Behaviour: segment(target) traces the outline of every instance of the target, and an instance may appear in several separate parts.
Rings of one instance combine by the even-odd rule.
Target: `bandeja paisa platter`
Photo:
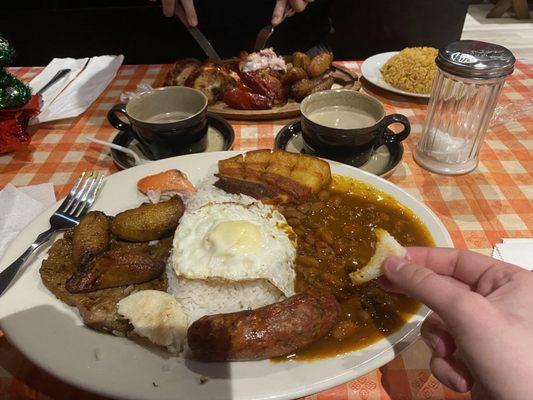
[[[350,274],[357,273],[375,254],[380,230],[386,231],[402,245],[453,245],[445,227],[430,209],[390,182],[352,167],[295,154],[288,159],[283,151],[265,152],[215,152],[172,158],[125,170],[107,178],[101,194],[94,205],[110,226],[110,242],[92,259],[82,260],[86,252],[77,253],[76,262],[86,266],[76,268],[72,266],[75,233],[69,233],[34,259],[2,299],[1,326],[9,340],[37,365],[73,385],[107,396],[138,399],[232,398],[241,399],[292,398],[314,393],[353,379],[385,364],[417,338],[419,326],[430,310],[409,299],[383,292],[374,281],[356,285]],[[163,292],[166,288],[186,318],[182,332],[173,336],[169,347],[151,344],[137,318],[123,306],[120,314],[89,328],[82,321],[93,301],[107,292],[123,291],[122,300],[147,289]],[[295,331],[310,322],[293,316],[288,331],[283,322],[268,315],[269,307],[279,307],[285,315],[307,304],[306,293],[315,290],[310,301],[321,300],[335,318],[332,322],[319,313],[309,332],[325,331],[310,338]],[[93,266],[110,258],[109,252],[125,250],[127,254],[143,254],[153,261],[122,261],[139,266],[146,281],[133,283],[130,276],[110,276]],[[43,214],[22,232],[0,263],[6,267],[46,226],[54,207]],[[251,326],[250,320],[267,322],[254,327],[254,333],[272,329],[293,338],[294,349],[283,348],[273,335],[266,347],[250,341],[241,347],[238,336]],[[145,221],[144,210],[150,201],[177,202],[168,208],[178,215],[177,226],[163,228],[152,221],[161,220],[160,210]],[[190,185],[178,194],[181,200],[166,200],[153,188],[163,188],[169,181],[164,171],[182,171]],[[68,286],[77,296],[90,298],[79,311],[54,296]],[[73,275],[56,281],[56,288],[42,271],[56,268],[44,259],[55,259]],[[236,317],[230,322],[225,315],[218,320],[226,329],[222,332],[206,328],[221,312]],[[135,301],[130,311],[147,306]],[[116,331],[101,328],[118,322]]]

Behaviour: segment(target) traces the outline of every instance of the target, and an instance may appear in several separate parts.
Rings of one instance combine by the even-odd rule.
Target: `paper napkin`
[[[71,71],[52,86],[47,89],[42,95],[42,108],[43,110],[50,105],[57,96],[67,87],[69,83],[73,81],[85,67],[90,58],[75,59],[71,58],[54,58],[29,84],[32,90],[32,93],[36,94],[41,89],[55,76],[57,72],[63,69],[70,69]]]
[[[533,269],[533,238],[504,238],[502,243],[496,244],[494,247],[492,256],[497,259],[513,264],[532,271]]]
[[[47,83],[61,69],[70,68],[72,71],[57,83],[44,92],[41,113],[29,123],[34,124],[77,116],[84,112],[104,90],[114,78],[124,59],[122,55],[115,56],[108,55],[89,58],[77,59],[66,58],[62,59],[55,59],[37,76],[29,83],[35,93]]]
[[[0,191],[0,208],[2,211],[0,214],[0,257],[3,255],[7,247],[23,228],[36,218],[40,214],[56,202],[53,184],[47,183],[43,184],[17,188],[10,183]]]

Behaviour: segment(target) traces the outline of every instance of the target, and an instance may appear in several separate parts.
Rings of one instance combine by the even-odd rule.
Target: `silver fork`
[[[50,218],[50,228],[39,235],[31,246],[18,258],[4,270],[0,274],[0,297],[15,277],[17,273],[32,254],[37,249],[51,238],[55,232],[66,230],[75,226],[79,223],[80,219],[85,215],[94,202],[103,183],[104,174],[101,174],[95,171],[84,171],[75,183],[67,196],[63,202]]]

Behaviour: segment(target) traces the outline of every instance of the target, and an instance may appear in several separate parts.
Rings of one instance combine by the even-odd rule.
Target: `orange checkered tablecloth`
[[[390,180],[427,204],[445,224],[453,239],[456,247],[467,248],[489,254],[494,244],[506,237],[533,237],[533,119],[532,115],[494,127],[487,134],[481,150],[479,167],[473,172],[464,176],[452,177],[433,174],[419,167],[412,159],[412,148],[419,138],[427,104],[423,101],[394,95],[365,85],[363,90],[381,100],[389,113],[402,113],[411,120],[413,134],[406,140],[404,159]],[[106,113],[119,99],[121,92],[135,90],[140,82],[156,85],[161,82],[166,68],[161,65],[128,66],[122,66],[116,78],[89,109],[80,117],[40,125],[34,130],[30,152],[0,156],[0,188],[10,183],[18,186],[54,182],[57,197],[63,196],[80,172],[88,168],[114,173],[117,169],[106,151],[88,143],[84,137],[89,136],[111,141],[116,132],[107,122]],[[453,393],[438,383],[428,370],[430,352],[420,341],[387,365],[358,379],[307,398],[319,400],[428,399],[432,400],[465,399],[470,396]],[[35,366],[10,345],[0,331],[0,399],[95,399],[100,398],[63,383]],[[288,121],[249,122],[231,121],[236,133],[234,149],[243,150],[272,147],[276,134]],[[515,73],[508,79],[499,104],[523,102],[533,97],[533,64],[518,63]],[[36,68],[12,68],[10,70],[27,82],[42,69]],[[357,70],[359,63],[346,61],[343,65]]]

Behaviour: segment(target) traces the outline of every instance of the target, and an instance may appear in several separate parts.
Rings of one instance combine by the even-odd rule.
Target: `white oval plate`
[[[392,52],[389,52],[377,54],[366,59],[361,66],[361,74],[366,80],[379,87],[385,90],[399,94],[413,97],[429,99],[431,94],[422,94],[405,91],[394,87],[385,81],[383,79],[380,69],[390,58],[399,53],[397,50]]]
[[[416,340],[419,334],[419,327],[429,310],[423,306],[400,331],[363,349],[337,357],[310,362],[290,362],[273,363],[268,360],[252,362],[203,363],[176,357],[138,345],[131,341],[94,331],[84,327],[77,311],[61,302],[42,285],[38,270],[49,247],[48,245],[33,260],[0,300],[0,325],[11,343],[33,362],[50,373],[71,384],[102,395],[126,399],[291,399],[318,392],[343,383],[367,373],[387,363]],[[111,215],[140,204],[142,197],[136,192],[136,181],[146,175],[173,168],[186,172],[194,184],[216,169],[216,161],[235,155],[239,152],[214,152],[172,158],[128,169],[109,176],[93,208]],[[398,187],[383,179],[355,168],[331,162],[332,172],[366,182],[391,195],[414,212],[428,228],[437,246],[452,246],[450,236],[435,214],[417,200]],[[0,264],[3,269],[26,249],[38,234],[48,228],[48,220],[57,205],[35,219],[17,238],[7,251]],[[200,384],[201,376],[209,378],[206,383]]]

